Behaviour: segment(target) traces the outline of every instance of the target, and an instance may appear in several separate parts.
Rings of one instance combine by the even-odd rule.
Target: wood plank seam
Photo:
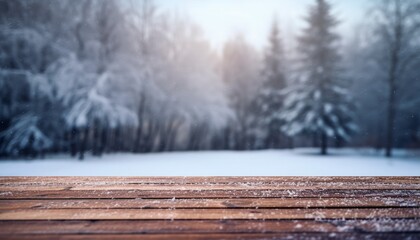
[[[239,177],[162,177],[151,178],[133,177],[126,178],[122,177],[70,177],[66,178],[54,177],[20,177],[14,178],[0,177],[0,239],[23,239],[35,236],[40,239],[61,238],[76,239],[95,238],[99,239],[134,238],[139,237],[153,239],[216,239],[220,238],[233,239],[237,238],[254,239],[298,237],[304,239],[333,237],[338,238],[381,238],[385,239],[420,238],[420,177]]]

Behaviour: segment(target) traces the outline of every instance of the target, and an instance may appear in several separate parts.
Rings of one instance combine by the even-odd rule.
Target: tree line
[[[259,52],[239,34],[227,41],[221,51],[214,50],[197,25],[187,18],[164,13],[150,0],[136,1],[64,0],[0,0],[0,156],[41,157],[45,154],[67,152],[82,159],[87,151],[97,156],[107,153],[120,151],[140,153],[187,150],[242,150],[277,149],[312,146],[319,147],[322,154],[327,154],[329,146],[373,147],[386,150],[386,156],[392,156],[392,148],[418,148],[420,144],[420,0],[380,0],[369,10],[369,19],[356,31],[345,39],[337,31],[341,20],[334,15],[333,6],[326,0],[315,0],[304,17],[305,26],[294,39],[285,38],[277,22],[273,21],[264,52]]]

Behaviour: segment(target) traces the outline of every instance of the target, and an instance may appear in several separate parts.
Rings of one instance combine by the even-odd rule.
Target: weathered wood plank
[[[177,219],[184,220],[189,220],[200,219],[205,220],[236,219],[312,219],[316,220],[325,219],[336,219],[343,218],[348,219],[397,218],[420,218],[420,208],[401,208],[397,209],[393,208],[386,209],[380,208],[366,208],[360,209],[354,208],[352,209],[40,209],[6,210],[0,211],[0,220],[161,220],[173,220]]]
[[[95,191],[106,190],[139,190],[148,191],[152,190],[156,191],[189,190],[193,191],[204,190],[247,190],[251,189],[256,190],[286,190],[290,189],[303,190],[312,190],[328,188],[329,189],[346,190],[350,189],[355,190],[369,190],[373,189],[380,190],[420,190],[420,184],[390,184],[388,183],[384,184],[380,183],[376,184],[372,183],[360,183],[360,182],[351,184],[335,183],[320,183],[315,182],[313,183],[268,183],[255,184],[251,183],[235,184],[154,184],[71,184],[67,183],[36,185],[32,184],[12,185],[0,184],[0,191],[38,191],[81,190]]]
[[[322,221],[302,220],[278,220],[274,221],[266,220],[193,220],[157,221],[156,220],[142,221],[115,221],[111,220],[107,221],[0,221],[0,233],[5,234],[152,234],[163,233],[168,234],[187,233],[191,234],[204,233],[267,233],[302,232],[346,232],[350,233],[356,231],[369,233],[380,232],[420,232],[420,221],[412,219],[376,220],[367,220],[326,220]]]
[[[112,209],[149,208],[153,209],[172,208],[271,208],[352,208],[371,207],[369,208],[388,207],[398,208],[401,207],[416,207],[420,206],[420,197],[403,198],[397,197],[378,197],[370,198],[360,197],[358,198],[326,198],[322,199],[316,198],[260,198],[216,199],[123,199],[93,199],[79,200],[75,199],[59,200],[0,200],[0,210],[27,209],[79,209],[83,208],[94,209]]]
[[[374,189],[364,190],[342,189],[310,189],[264,190],[253,189],[247,190],[179,190],[174,188],[173,190],[162,190],[160,191],[150,190],[70,190],[32,191],[0,191],[0,199],[113,199],[117,198],[122,199],[149,198],[210,198],[297,198],[333,198],[376,197],[416,197],[420,196],[420,190],[382,190]]]
[[[279,233],[275,234],[271,233],[241,234],[171,234],[131,235],[120,234],[90,235],[21,235],[0,235],[0,239],[8,240],[23,239],[34,239],[38,240],[51,239],[72,240],[95,239],[102,240],[113,239],[141,239],[152,240],[159,239],[182,240],[194,239],[197,240],[244,239],[259,239],[263,240],[272,239],[309,239],[313,240],[330,239],[381,239],[385,240],[404,239],[420,239],[420,233],[358,233],[333,233]]]
[[[254,239],[281,238],[312,239],[337,238],[360,239],[379,238],[383,239],[420,238],[420,177],[261,177],[120,177],[22,177],[14,178],[0,177],[0,239],[113,239],[117,238],[132,239]]]
[[[125,184],[129,183],[134,184],[203,184],[245,184],[249,183],[254,184],[265,184],[270,183],[274,184],[287,183],[308,184],[315,183],[328,183],[351,184],[355,183],[374,184],[420,184],[420,177],[11,177],[0,177],[0,184],[21,184],[35,185],[56,184],[77,184],[84,185],[93,184],[97,185],[112,184]]]

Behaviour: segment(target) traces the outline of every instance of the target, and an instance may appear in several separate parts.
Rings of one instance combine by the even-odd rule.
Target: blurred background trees
[[[139,153],[184,150],[236,150],[277,149],[295,147],[320,147],[322,153],[327,153],[327,146],[345,146],[385,148],[387,156],[392,156],[392,148],[420,148],[420,4],[418,0],[382,0],[372,7],[370,16],[351,37],[339,37],[334,30],[341,20],[335,16],[332,6],[325,0],[315,0],[304,19],[306,26],[296,39],[297,49],[291,49],[278,23],[274,20],[263,52],[258,52],[239,32],[226,42],[220,51],[213,49],[199,27],[185,17],[164,13],[150,0],[137,1],[63,0],[0,0],[0,156],[14,156],[41,157],[47,153],[68,153],[83,160],[86,151],[98,156],[104,153],[126,151]]]

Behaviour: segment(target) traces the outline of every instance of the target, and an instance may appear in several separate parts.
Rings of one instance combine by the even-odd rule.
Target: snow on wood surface
[[[24,239],[32,237],[46,239],[56,237],[74,239],[83,236],[95,239],[135,238],[140,237],[144,239],[228,239],[234,237],[242,239],[277,239],[282,238],[321,239],[329,237],[352,239],[387,238],[395,239],[408,238],[414,239],[420,237],[420,177],[0,177],[0,239]]]

